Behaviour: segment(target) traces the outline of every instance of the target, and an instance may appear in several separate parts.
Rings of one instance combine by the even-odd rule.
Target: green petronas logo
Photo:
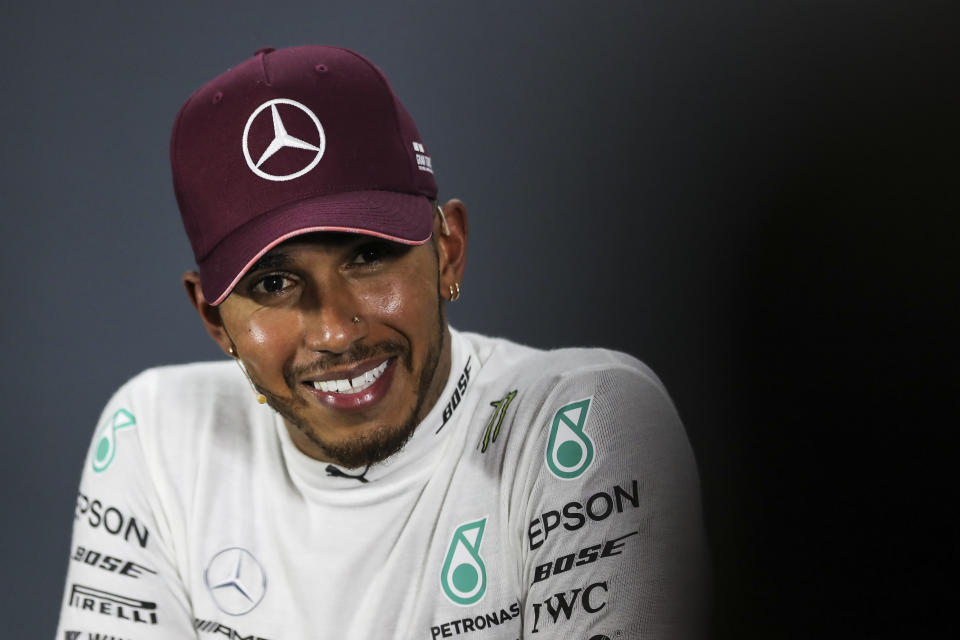
[[[486,574],[484,564],[479,552],[486,521],[486,517],[459,526],[453,534],[441,571],[441,585],[444,593],[453,603],[464,606],[475,604],[484,596],[486,585]]]
[[[116,431],[134,426],[136,421],[132,413],[122,408],[115,412],[111,418],[106,421],[101,431],[92,460],[92,467],[95,472],[101,472],[107,469],[113,461],[116,451]]]
[[[554,416],[546,451],[546,463],[552,474],[561,479],[574,479],[583,474],[590,466],[594,457],[594,443],[584,429],[592,398],[588,398],[562,406]]]

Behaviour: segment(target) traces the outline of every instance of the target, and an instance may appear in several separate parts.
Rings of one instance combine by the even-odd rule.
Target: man
[[[148,370],[125,385],[108,404],[95,433],[81,482],[58,637],[177,638],[535,638],[689,637],[702,623],[699,574],[702,546],[697,479],[692,454],[672,403],[654,374],[630,356],[602,350],[571,349],[545,352],[449,328],[444,306],[460,297],[467,242],[467,209],[455,199],[439,207],[431,157],[412,120],[377,67],[345,49],[310,46],[277,51],[268,48],[199,89],[179,111],[171,140],[174,189],[199,268],[184,275],[187,292],[212,338],[236,363],[204,363]]]

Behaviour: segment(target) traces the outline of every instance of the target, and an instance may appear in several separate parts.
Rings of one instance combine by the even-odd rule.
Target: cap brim
[[[218,305],[230,294],[236,284],[259,259],[274,247],[289,239],[306,233],[321,232],[339,232],[369,235],[408,245],[423,244],[430,238],[433,226],[433,207],[425,196],[388,191],[368,190],[341,193],[304,200],[263,214],[234,231],[220,242],[198,265],[204,295],[209,304]]]

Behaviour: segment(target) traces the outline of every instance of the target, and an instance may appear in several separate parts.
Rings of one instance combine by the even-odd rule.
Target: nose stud
[[[360,319],[358,315],[354,315],[352,319],[352,321],[354,324],[358,324],[360,323]]]

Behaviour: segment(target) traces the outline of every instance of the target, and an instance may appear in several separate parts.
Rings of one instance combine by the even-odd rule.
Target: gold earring
[[[241,361],[234,346],[230,345],[228,352],[234,359],[251,388],[251,389],[256,395],[256,399],[259,404],[265,404],[267,400],[265,395],[257,391],[245,367]]]
[[[449,300],[452,302],[458,300],[460,296],[460,284],[455,282],[449,286],[449,296],[450,294]]]

